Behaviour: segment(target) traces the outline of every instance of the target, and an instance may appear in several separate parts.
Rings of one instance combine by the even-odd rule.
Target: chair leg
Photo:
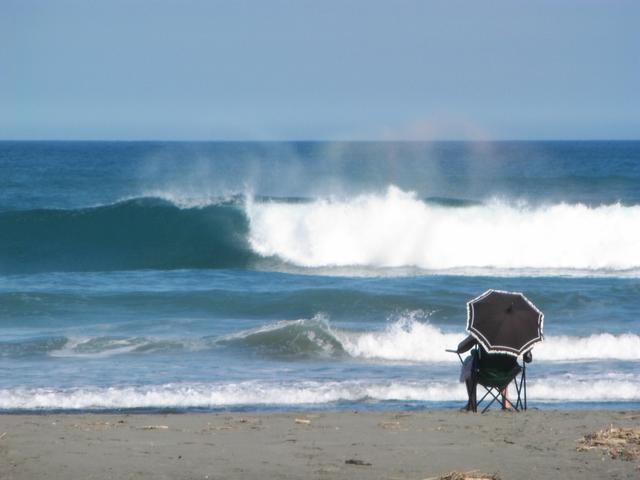
[[[487,392],[479,399],[475,403],[476,412],[478,406],[480,406],[483,401],[487,400],[488,404],[483,408],[481,413],[486,412],[494,402],[498,402],[503,408],[506,408],[506,400],[502,395],[502,390],[497,387],[491,387],[483,386]],[[519,382],[516,378],[515,382],[517,397],[515,402],[510,402],[513,409],[518,412],[525,409],[522,399],[521,393],[522,393],[524,386],[521,379]]]
[[[515,402],[510,402],[514,410],[518,412],[523,410],[527,410],[526,385],[526,367],[523,367],[519,374],[511,379],[515,385],[517,396]],[[477,400],[477,395],[475,386],[473,390],[474,401],[472,403],[474,412],[477,411],[477,407],[491,394],[491,398],[488,404],[482,411],[482,413],[486,412],[493,403],[497,401],[504,408],[506,408],[506,397],[502,397],[502,389],[495,386],[491,387],[484,385],[486,392],[480,400]],[[476,387],[478,383],[476,381]]]
[[[526,399],[526,375],[524,367],[519,378],[520,379],[516,378],[515,383],[517,394],[518,396],[516,406],[516,410],[520,411],[521,410],[527,410]]]
[[[470,410],[475,413],[477,410],[477,399],[476,395],[477,383],[474,376],[472,374],[471,378],[467,379],[465,383],[467,389],[468,399],[468,405]]]
[[[500,393],[499,389],[492,387],[484,387],[486,391],[484,395],[476,404],[476,408],[490,395],[492,396],[488,400],[488,404],[484,408],[481,413],[485,413],[489,409],[493,403],[497,401],[500,403],[503,403],[499,397]]]
[[[526,381],[526,364],[524,361],[523,363],[522,380],[524,388],[524,409],[526,412],[527,408],[527,400]]]
[[[517,377],[515,383],[516,387],[517,397],[516,407],[523,408],[522,397],[521,398],[522,386],[522,379],[521,377],[518,381]]]

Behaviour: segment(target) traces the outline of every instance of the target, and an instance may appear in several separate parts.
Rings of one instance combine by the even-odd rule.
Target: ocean
[[[0,142],[0,408],[1,412],[363,410],[457,408],[467,400],[457,356],[446,352],[465,337],[466,302],[490,288],[522,292],[545,313],[544,342],[536,345],[527,371],[529,408],[640,408],[640,142],[234,142],[5,142]]]

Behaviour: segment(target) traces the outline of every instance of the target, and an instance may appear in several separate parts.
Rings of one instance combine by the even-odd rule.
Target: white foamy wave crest
[[[410,312],[407,316],[387,326],[387,328],[381,331],[361,333],[350,333],[337,331],[336,335],[349,355],[358,358],[418,362],[458,361],[458,357],[444,350],[455,348],[465,335],[460,334],[448,334],[429,324],[416,320],[415,316],[421,316],[422,312]]]
[[[201,384],[185,385],[170,384],[157,386],[106,388],[84,388],[64,390],[42,389],[17,389],[0,391],[0,409],[108,409],[131,408],[210,408],[240,405],[289,405],[322,404],[344,401],[387,400],[427,400],[437,401],[450,396],[452,387],[455,398],[463,398],[465,390],[458,385],[404,383],[370,384],[362,382],[300,382],[293,384],[273,384],[249,381],[238,383],[206,385]]]
[[[225,384],[170,384],[154,386],[122,387],[91,387],[61,390],[49,389],[20,389],[0,390],[0,410],[61,409],[65,410],[167,408],[215,408],[239,406],[288,406],[334,404],[338,402],[402,401],[423,402],[466,401],[466,392],[464,386],[457,382],[400,382],[372,383],[363,381],[323,382],[313,381],[275,384],[251,381]],[[528,387],[529,402],[561,401],[586,402],[640,402],[640,385],[638,378],[622,379],[563,378],[530,381]]]
[[[458,362],[458,357],[444,350],[454,348],[466,335],[445,333],[425,320],[428,316],[422,309],[399,314],[399,319],[388,324],[385,329],[377,331],[351,331],[335,328],[324,315],[319,314],[310,319],[305,319],[277,322],[249,330],[237,332],[217,339],[217,343],[222,344],[240,343],[243,341],[255,348],[262,348],[266,346],[279,353],[286,352],[291,353],[304,352],[318,356],[340,356],[345,353],[353,358],[405,362]]]
[[[172,350],[183,350],[196,351],[226,345],[257,349],[266,354],[318,357],[339,357],[345,353],[350,357],[373,361],[414,362],[459,362],[457,356],[444,350],[454,349],[466,335],[462,333],[447,333],[427,322],[428,315],[420,310],[404,313],[380,331],[349,331],[336,328],[322,315],[317,315],[310,319],[274,322],[254,329],[238,332],[214,339],[159,339],[140,337],[72,337],[60,348],[48,352],[51,357],[101,358],[129,354],[150,354]],[[605,333],[585,337],[563,336],[546,336],[544,342],[536,344],[533,349],[535,361],[558,362],[572,362],[602,360],[640,361],[640,336],[632,333],[617,335]]]
[[[640,360],[640,336],[631,333],[618,335],[606,334],[596,334],[586,337],[556,336],[546,337],[544,342],[534,346],[535,358],[547,361],[569,361],[592,360],[602,360],[607,359],[633,361]]]
[[[589,378],[549,378],[539,381],[528,383],[527,388],[528,397],[532,400],[549,401],[603,402],[628,401],[640,401],[640,378],[632,376],[625,380],[623,375],[610,375],[614,378],[597,379]]]
[[[358,358],[416,362],[436,362],[445,361],[458,362],[457,356],[444,350],[455,349],[465,335],[461,334],[445,333],[433,325],[419,321],[414,318],[417,312],[412,312],[407,316],[389,325],[386,329],[374,332],[354,333],[335,331],[335,335],[342,344],[344,349],[352,356]],[[614,360],[633,361],[640,360],[640,336],[633,334],[614,335],[610,334],[595,334],[588,337],[557,336],[545,337],[545,341],[534,346],[533,352],[535,361],[565,361]]]
[[[514,205],[496,201],[483,205],[456,208],[427,204],[412,194],[391,186],[384,195],[363,195],[347,200],[319,200],[306,204],[258,203],[247,201],[246,209],[250,224],[250,244],[259,255],[277,256],[293,264],[304,267],[352,266],[381,267],[414,267],[431,270],[472,269],[520,269],[564,271],[634,271],[640,268],[640,206],[611,205],[591,207],[580,204],[562,204],[534,207]]]

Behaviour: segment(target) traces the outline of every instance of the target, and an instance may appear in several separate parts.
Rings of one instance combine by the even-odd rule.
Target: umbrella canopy
[[[527,351],[537,342],[543,341],[543,313],[520,292],[509,292],[490,289],[481,295],[467,303],[467,330],[487,351],[504,353],[517,356]]]

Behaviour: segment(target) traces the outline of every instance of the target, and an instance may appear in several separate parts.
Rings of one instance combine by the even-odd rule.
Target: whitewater
[[[640,267],[640,206],[606,205],[591,207],[581,204],[558,204],[531,207],[526,204],[512,204],[505,201],[491,200],[482,205],[461,207],[430,205],[419,199],[414,192],[405,192],[391,185],[384,194],[358,196],[347,200],[321,199],[303,205],[247,202],[246,210],[250,224],[249,241],[254,251],[264,256],[274,256],[303,267],[359,266],[374,267],[417,267],[430,270],[465,269],[552,269],[558,271],[589,271],[620,272],[637,271]]]
[[[221,409],[251,405],[279,409],[288,406],[311,409],[345,407],[362,404],[359,408],[370,408],[373,402],[392,402],[392,406],[429,402],[466,402],[466,392],[463,384],[448,382],[398,382],[376,383],[358,381],[346,382],[324,382],[268,383],[254,382],[215,384],[169,384],[150,387],[86,388],[65,390],[33,389],[0,390],[0,409],[9,411],[24,410],[48,410],[63,411],[161,409]],[[563,401],[584,402],[616,402],[616,406],[623,402],[637,402],[640,398],[640,378],[635,376],[627,379],[612,378],[604,380],[591,381],[588,377],[540,381],[532,380],[528,386],[529,398],[535,398],[552,404]]]

